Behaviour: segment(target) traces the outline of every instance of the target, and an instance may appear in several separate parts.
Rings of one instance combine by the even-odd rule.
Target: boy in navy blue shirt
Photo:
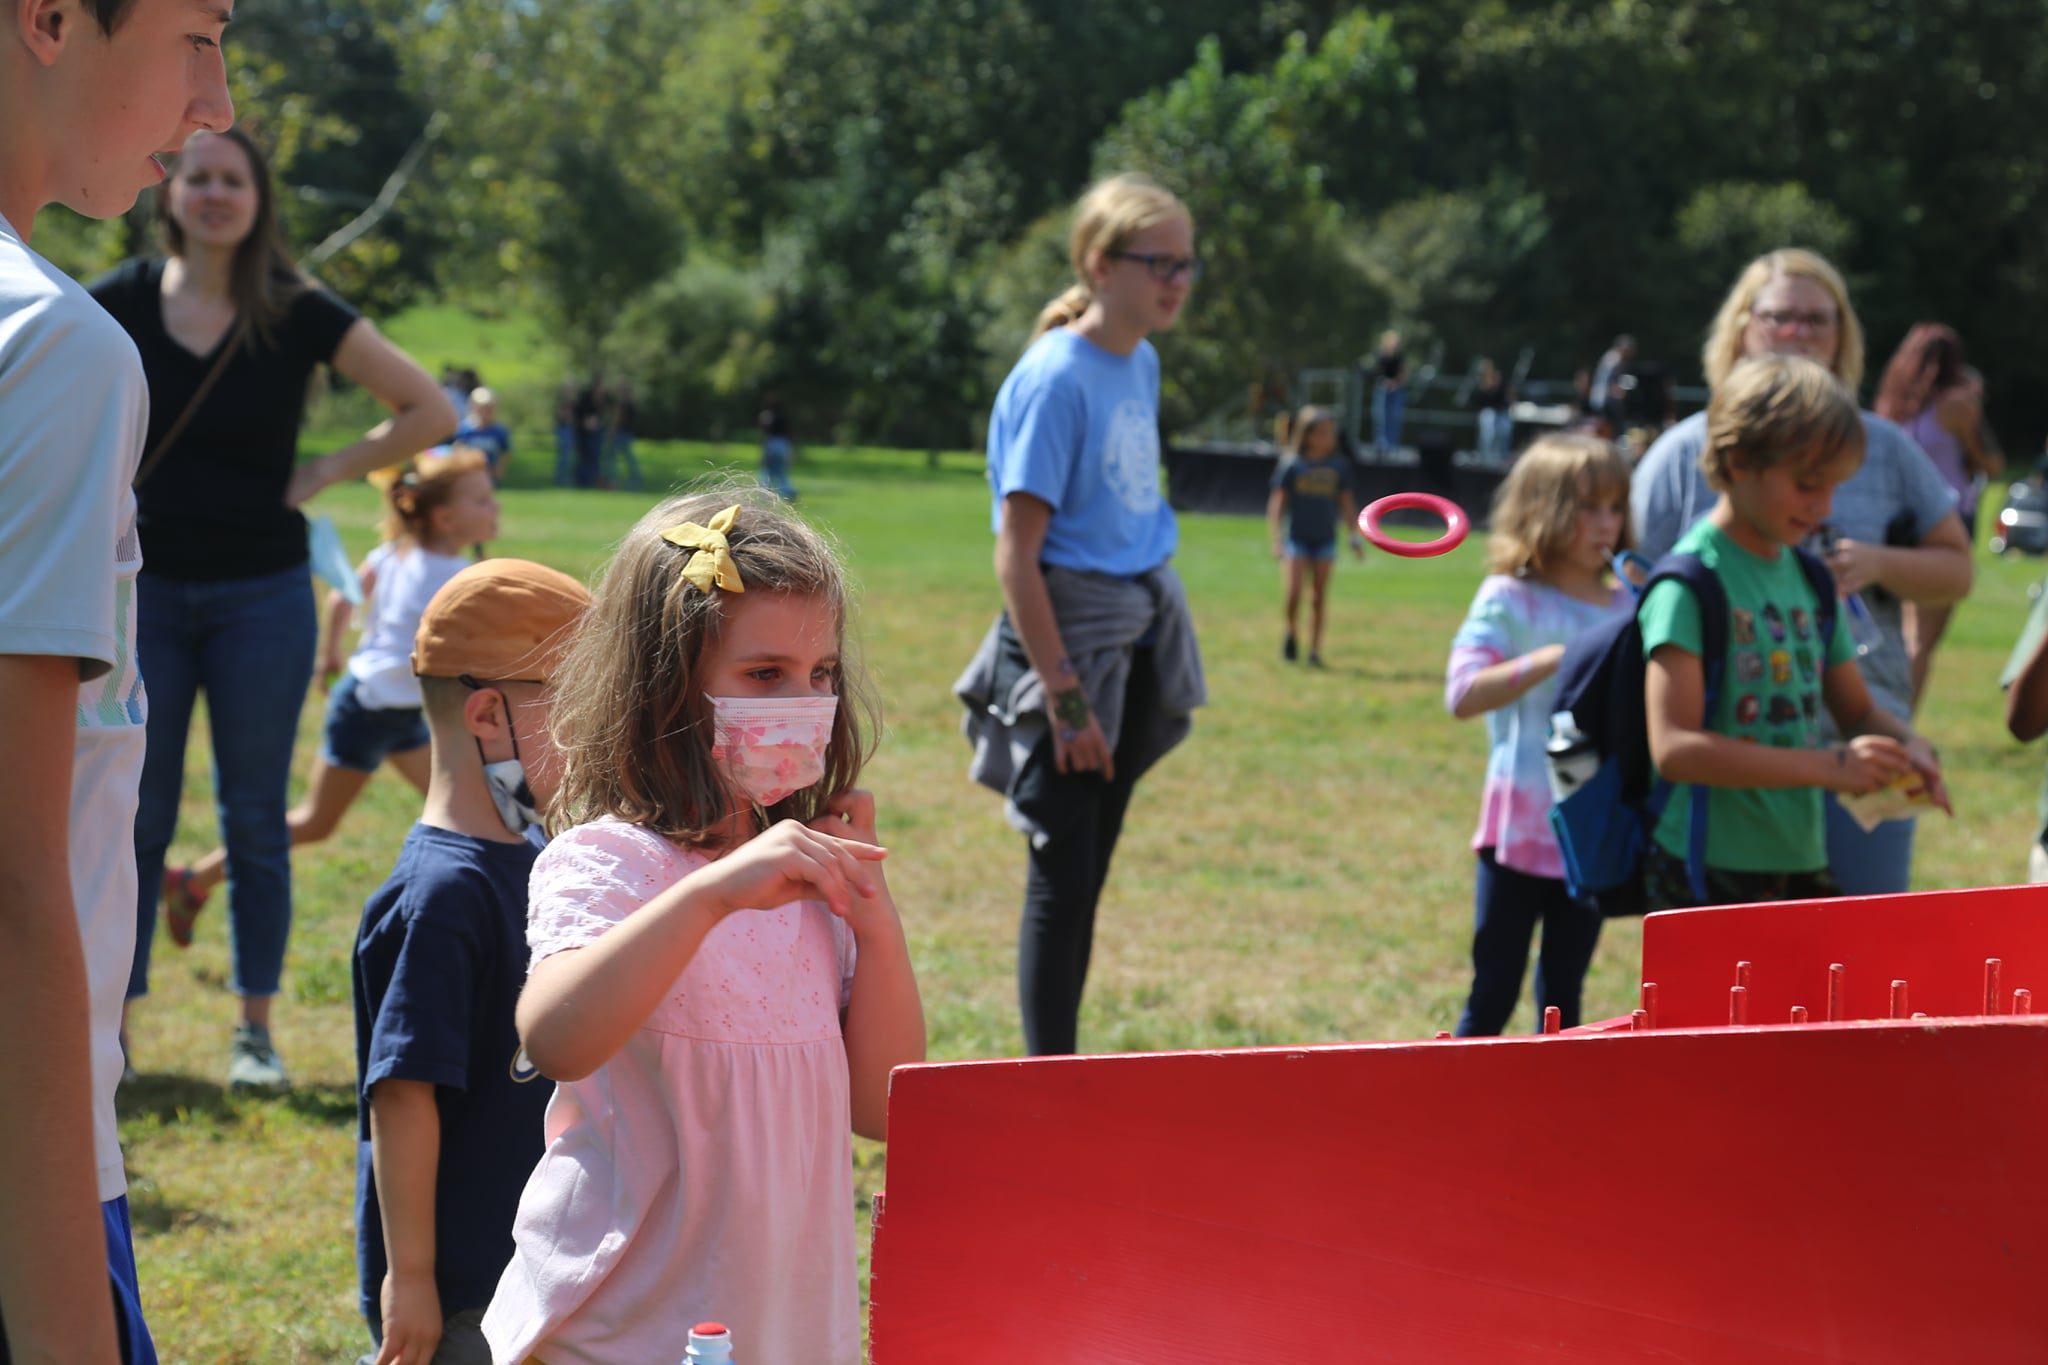
[[[434,595],[420,620],[413,659],[432,739],[432,771],[425,806],[387,881],[366,903],[353,963],[359,1102],[357,1244],[362,1308],[378,1350],[364,1362],[489,1362],[479,1321],[513,1252],[512,1223],[523,1186],[542,1153],[544,1111],[552,1092],[521,1056],[513,1011],[529,962],[525,936],[528,876],[537,853],[537,808],[552,796],[559,772],[547,733],[548,684],[590,595],[574,578],[524,560],[494,559],[461,571]]]

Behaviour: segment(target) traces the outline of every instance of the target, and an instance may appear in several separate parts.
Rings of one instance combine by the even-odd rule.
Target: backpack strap
[[[1841,603],[1831,570],[1820,557],[1803,548],[1794,546],[1793,550],[1816,598],[1816,626],[1822,672],[1825,668],[1827,651],[1831,643]]]
[[[1730,613],[1725,589],[1716,574],[1692,553],[1672,553],[1660,561],[1644,591],[1645,596],[1658,581],[1674,580],[1684,584],[1692,593],[1699,609],[1701,626],[1701,663],[1704,689],[1703,724],[1710,721],[1718,704],[1726,665]],[[1708,787],[1692,783],[1688,811],[1687,870],[1689,887],[1697,903],[1707,902],[1706,872]],[[1660,776],[1646,808],[1657,817],[1669,800],[1673,784]]]

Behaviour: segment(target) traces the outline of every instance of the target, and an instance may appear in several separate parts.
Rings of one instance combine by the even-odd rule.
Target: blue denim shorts
[[[420,708],[367,708],[356,697],[357,679],[346,671],[330,693],[325,722],[322,756],[329,766],[374,773],[388,756],[428,746],[431,737]]]
[[[1337,543],[1335,539],[1313,545],[1308,545],[1298,542],[1290,537],[1284,543],[1284,553],[1289,558],[1296,558],[1319,562],[1333,562],[1337,555]]]

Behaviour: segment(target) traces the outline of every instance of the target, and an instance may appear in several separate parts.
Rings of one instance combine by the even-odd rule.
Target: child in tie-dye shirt
[[[1558,847],[1547,818],[1552,804],[1544,750],[1556,693],[1555,672],[1569,639],[1634,606],[1632,593],[1609,576],[1610,557],[1627,544],[1628,469],[1609,443],[1589,436],[1559,435],[1540,439],[1519,457],[1496,497],[1489,548],[1489,570],[1453,642],[1446,678],[1446,706],[1458,719],[1486,715],[1490,747],[1477,834],[1473,987],[1457,1029],[1458,1036],[1498,1035],[1515,1008],[1536,925],[1544,925],[1536,978],[1537,1009],[1557,1004],[1566,1028],[1578,1023],[1582,981],[1599,935],[1599,915],[1568,896]]]

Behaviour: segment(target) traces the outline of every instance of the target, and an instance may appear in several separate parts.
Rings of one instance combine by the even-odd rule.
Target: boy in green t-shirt
[[[1717,387],[1710,402],[1702,472],[1721,496],[1712,510],[1677,542],[1673,551],[1694,553],[1720,579],[1730,608],[1727,648],[1715,714],[1705,715],[1700,612],[1696,599],[1681,582],[1659,583],[1640,609],[1650,752],[1660,774],[1678,785],[1659,820],[1645,861],[1652,908],[1696,904],[1685,868],[1692,783],[1708,786],[1706,902],[1737,903],[1839,894],[1828,874],[1821,789],[1866,795],[1902,778],[1924,787],[1929,800],[1947,809],[1937,756],[1905,722],[1873,704],[1856,661],[1844,611],[1836,611],[1830,639],[1819,639],[1819,604],[1796,556],[1788,551],[1821,527],[1830,510],[1833,490],[1863,462],[1864,432],[1853,398],[1823,366],[1801,357],[1767,356],[1745,362]],[[1826,749],[1816,747],[1822,704],[1849,741]]]

